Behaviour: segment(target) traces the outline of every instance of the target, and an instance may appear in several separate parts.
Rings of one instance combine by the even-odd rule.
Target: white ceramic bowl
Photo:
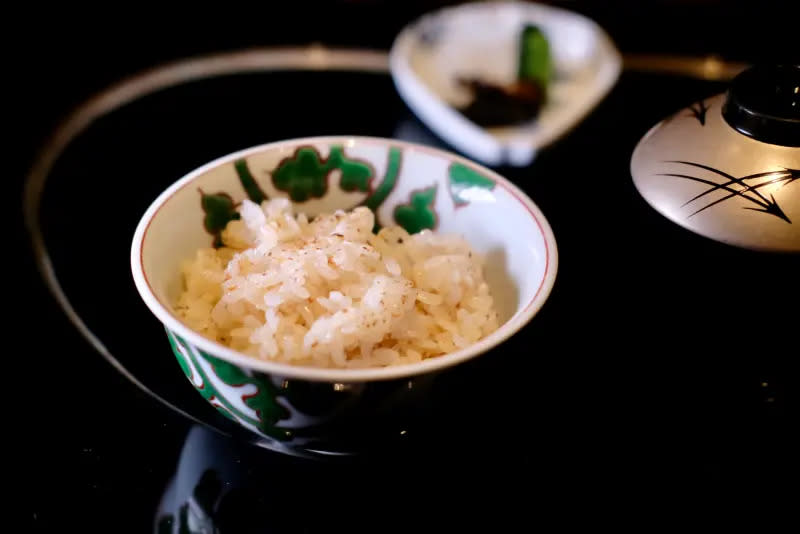
[[[440,137],[468,156],[491,165],[508,164],[522,166],[530,163],[538,151],[558,139],[581,121],[614,86],[621,70],[622,58],[609,36],[593,21],[577,13],[551,6],[528,2],[472,2],[439,10],[425,15],[402,30],[393,44],[390,56],[390,70],[399,94],[420,119]],[[470,97],[456,80],[463,76],[484,78],[504,85],[515,80],[517,69],[517,38],[524,24],[534,24],[540,28],[548,40],[556,74],[548,90],[549,99],[536,119],[522,125],[484,129],[464,117],[456,108],[467,103]]]
[[[394,410],[415,390],[413,381],[487,352],[523,327],[543,305],[554,283],[557,267],[556,242],[546,219],[529,198],[510,182],[488,169],[444,151],[388,139],[356,137],[323,137],[284,141],[251,148],[218,159],[182,177],[156,199],[143,216],[135,232],[131,252],[131,266],[135,283],[146,305],[165,326],[179,364],[198,391],[221,412],[254,431],[292,446],[330,448],[327,438],[333,426],[338,434],[347,413],[363,422],[382,409]],[[503,325],[488,337],[462,350],[411,365],[365,369],[325,369],[296,366],[253,359],[206,338],[186,327],[171,308],[181,289],[180,263],[200,248],[212,245],[214,228],[206,228],[207,213],[200,199],[209,195],[221,201],[221,209],[227,209],[225,197],[235,204],[248,197],[292,197],[296,210],[310,215],[363,205],[371,207],[382,225],[396,224],[395,214],[404,213],[403,220],[419,228],[433,226],[436,231],[463,234],[476,250],[487,255],[486,276]],[[333,162],[312,180],[286,170],[298,153],[322,163]],[[354,172],[347,191],[340,187],[343,173]],[[303,407],[312,396],[319,399],[312,414]],[[278,166],[289,181],[272,180]],[[366,395],[371,398],[368,411],[358,400]],[[307,187],[316,179],[317,188]]]

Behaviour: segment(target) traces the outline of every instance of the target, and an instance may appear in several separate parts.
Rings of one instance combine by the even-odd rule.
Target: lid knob
[[[739,132],[758,141],[771,144],[794,147],[800,146],[800,65],[769,65],[751,67],[734,78],[727,92],[722,114],[727,123]]]

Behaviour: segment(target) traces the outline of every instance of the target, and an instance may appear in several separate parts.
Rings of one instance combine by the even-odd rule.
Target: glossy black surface
[[[753,253],[721,245],[680,229],[651,210],[632,188],[628,167],[631,150],[647,129],[682,106],[725,90],[721,84],[628,73],[597,111],[560,143],[541,153],[530,169],[499,169],[526,190],[549,218],[558,239],[561,264],[552,297],[524,334],[495,353],[468,364],[440,388],[431,409],[449,414],[448,424],[408,438],[399,449],[344,464],[324,464],[276,455],[195,425],[141,392],[98,356],[69,323],[39,280],[22,231],[12,233],[14,274],[10,297],[23,304],[9,331],[7,357],[12,358],[6,439],[11,443],[11,515],[23,521],[8,531],[151,532],[171,518],[176,529],[187,501],[198,523],[213,523],[219,532],[276,532],[486,530],[493,532],[605,527],[648,531],[665,524],[713,529],[755,517],[758,530],[777,530],[796,521],[797,446],[797,318],[799,258]],[[317,133],[364,133],[437,143],[399,101],[389,79],[378,75],[291,74],[233,78],[166,91],[100,122],[68,148],[46,193],[44,225],[58,271],[73,302],[117,356],[162,395],[216,428],[223,424],[181,377],[159,326],[136,298],[127,268],[127,249],[135,221],[154,195],[182,173],[215,156],[256,142]],[[31,50],[17,43],[10,60],[15,71],[8,108],[14,118],[10,176],[22,177],[37,146],[59,116],[105,84],[166,59],[239,46],[312,41],[386,47],[402,24],[431,5],[344,2],[341,17],[270,18],[215,8],[203,17],[130,10],[124,17],[130,25],[92,23],[77,14],[28,14],[39,26]],[[659,10],[637,1],[587,4],[581,10],[599,19],[625,51],[729,53],[747,61],[792,52],[791,17],[766,9],[719,2],[681,3]],[[285,104],[300,96],[332,96],[306,109]],[[81,223],[88,215],[96,224],[89,233]]]
[[[751,68],[740,74],[731,82],[722,111],[723,116],[729,125],[741,133],[764,143],[795,147],[800,147],[800,65],[760,65]]]
[[[796,315],[786,312],[799,298],[800,257],[750,253],[700,238],[661,218],[636,195],[627,168],[631,149],[647,126],[676,107],[720,91],[718,85],[641,75],[624,75],[618,87],[593,115],[564,141],[542,153],[529,169],[498,169],[530,194],[550,220],[559,244],[560,264],[557,282],[549,301],[530,325],[498,351],[469,363],[439,384],[430,410],[447,414],[445,425],[407,434],[402,448],[344,465],[320,466],[244,445],[220,445],[241,451],[238,469],[249,474],[249,499],[297,509],[296,523],[313,529],[324,524],[272,487],[277,477],[292,495],[311,490],[314,504],[332,506],[323,489],[330,481],[344,494],[363,492],[385,514],[409,487],[428,504],[440,495],[467,500],[474,515],[502,513],[511,522],[524,519],[529,510],[490,500],[523,497],[509,483],[549,493],[552,505],[567,506],[554,495],[579,489],[602,500],[607,479],[628,487],[625,498],[636,498],[634,487],[655,491],[671,488],[692,492],[702,488],[751,490],[756,485],[772,486],[784,478],[790,447],[787,437],[792,416],[786,404],[791,354],[796,354]],[[395,95],[390,78],[377,74],[286,73],[234,76],[180,86],[149,96],[101,119],[71,144],[54,169],[43,196],[43,231],[59,279],[77,311],[113,354],[134,374],[165,399],[219,430],[242,435],[192,391],[170,354],[161,326],[140,301],[128,272],[129,237],[146,206],[168,184],[197,165],[232,150],[279,138],[346,132],[436,142]],[[47,369],[68,382],[69,424],[56,455],[44,460],[48,473],[64,472],[55,487],[81,489],[90,503],[107,502],[112,509],[129,510],[132,497],[139,523],[151,513],[175,467],[188,423],[135,390],[80,341],[56,311],[54,318],[80,366],[53,358]],[[671,97],[645,108],[644,94],[654,85],[669,86]],[[60,498],[36,501],[49,518]],[[462,512],[446,521],[467,526],[475,517]],[[424,506],[403,514],[411,524],[422,519]],[[74,501],[66,501],[68,515],[81,509]],[[386,503],[379,498],[382,491],[397,493]],[[331,98],[314,98],[322,85]]]

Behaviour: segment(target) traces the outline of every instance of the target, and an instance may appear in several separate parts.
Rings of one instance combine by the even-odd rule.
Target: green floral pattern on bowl
[[[277,422],[288,417],[289,413],[287,409],[279,404],[277,400],[278,389],[264,376],[249,372],[225,361],[214,357],[192,345],[175,333],[167,329],[167,335],[176,358],[185,375],[203,397],[223,415],[255,431],[282,441],[291,438],[291,431],[276,426]]]
[[[348,453],[359,447],[353,444],[352,435],[343,438],[331,422],[347,419],[357,423],[361,416],[382,413],[382,418],[403,416],[403,411],[414,410],[430,385],[430,377],[384,382],[368,388],[363,385],[319,382],[314,383],[273,377],[238,366],[213,356],[167,328],[167,336],[180,368],[199,394],[221,414],[265,438],[276,449],[306,448],[324,441],[324,448],[339,453]]]
[[[365,197],[361,201],[342,209],[351,209],[359,205],[365,206],[376,212],[396,186],[403,158],[403,150],[392,146],[388,151],[386,169],[377,186],[372,185],[378,177],[372,164],[367,161],[347,156],[343,145],[330,146],[329,157],[323,158],[315,146],[299,146],[293,155],[280,161],[275,168],[261,173],[268,175],[275,190],[299,205],[311,199],[323,199],[332,187],[338,187],[340,191],[365,193]],[[382,222],[376,216],[376,229],[387,224],[398,224],[411,233],[437,228],[436,204],[437,182],[428,187],[409,193],[407,201],[396,206],[392,215],[393,220]],[[205,229],[214,236],[214,246],[221,245],[220,234],[228,222],[239,217],[230,193],[226,192],[206,193],[200,190]],[[454,207],[462,207],[470,204],[470,197],[466,192],[477,188],[491,191],[496,184],[493,180],[464,165],[455,163],[448,169],[448,188]],[[253,202],[260,203],[269,198],[256,179],[245,157],[232,162],[245,195]],[[337,183],[330,184],[335,174]]]

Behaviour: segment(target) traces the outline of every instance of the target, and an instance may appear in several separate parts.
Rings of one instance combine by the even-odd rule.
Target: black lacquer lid
[[[730,85],[722,112],[727,123],[742,134],[765,143],[794,147],[800,147],[800,65],[784,65],[768,66],[754,66],[739,74]]]

